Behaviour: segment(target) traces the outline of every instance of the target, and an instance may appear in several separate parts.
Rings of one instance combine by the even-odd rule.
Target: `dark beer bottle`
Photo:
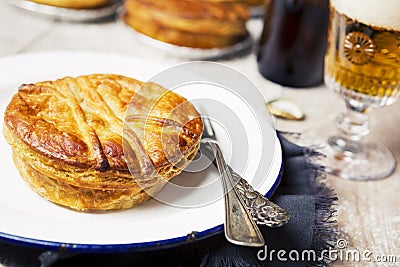
[[[324,57],[326,49],[329,18],[329,0],[271,0],[265,12],[263,33],[259,44],[257,56],[258,67],[261,74],[266,78],[272,81],[286,86],[295,87],[309,87],[317,85],[323,82],[323,73]]]

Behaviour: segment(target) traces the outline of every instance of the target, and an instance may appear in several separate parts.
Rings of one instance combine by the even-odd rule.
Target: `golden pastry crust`
[[[267,4],[269,0],[243,0],[244,3],[250,6],[259,6]]]
[[[6,139],[13,149],[13,156],[21,175],[37,193],[54,202],[79,210],[99,210],[127,208],[138,204],[149,197],[136,182],[139,178],[163,177],[148,190],[160,189],[164,183],[179,173],[195,155],[201,138],[202,123],[196,110],[186,99],[155,84],[145,84],[125,76],[96,74],[74,78],[67,77],[62,79],[21,86],[6,110],[4,132]],[[129,157],[129,165],[125,164]]]
[[[111,0],[29,0],[31,1],[40,4],[48,5],[57,7],[68,8],[81,9],[94,8],[104,6],[111,3]]]
[[[163,42],[180,46],[198,48],[208,49],[213,48],[221,48],[226,47],[241,41],[246,38],[247,34],[241,35],[228,35],[204,34],[189,32],[182,31],[164,27],[158,24],[155,24],[150,21],[143,20],[139,20],[135,17],[130,16],[125,14],[123,17],[124,22],[128,25],[133,28],[137,31],[145,35]]]
[[[262,5],[268,2],[270,0],[186,0],[189,1],[197,1],[214,2],[232,3],[238,3],[245,4],[251,6],[257,6]]]
[[[225,3],[238,3],[247,5],[251,6],[255,6],[262,5],[269,1],[270,0],[185,0],[188,1],[207,2]]]
[[[246,8],[239,4],[233,4],[204,2],[180,1],[170,0],[166,1],[144,0],[127,0],[125,4],[126,13],[133,19],[155,25],[163,28],[190,33],[217,35],[233,35],[246,33],[245,23],[248,18],[248,13]]]
[[[125,9],[124,22],[137,31],[157,40],[181,46],[203,48],[224,47],[232,45],[244,39],[248,34],[246,27],[246,23],[249,17],[249,12],[245,5],[239,3],[229,2],[200,1],[184,0],[166,0],[162,1],[154,0],[127,0],[124,5]]]
[[[125,0],[125,7],[128,12],[135,12],[134,8],[147,8],[148,12],[155,14],[158,12],[162,12],[166,15],[170,16],[170,18],[179,18],[191,20],[207,19],[212,20],[235,21],[246,21],[249,16],[248,10],[242,5],[231,2],[218,2],[186,0],[165,0],[161,1],[157,0]]]

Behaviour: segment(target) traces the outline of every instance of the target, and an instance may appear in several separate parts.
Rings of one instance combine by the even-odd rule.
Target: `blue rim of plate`
[[[117,244],[84,244],[62,243],[54,241],[49,241],[23,237],[0,232],[0,241],[6,241],[13,244],[38,248],[41,248],[56,251],[81,252],[101,253],[108,252],[138,252],[157,249],[164,249],[177,246],[195,242],[211,237],[224,231],[224,225],[222,224],[200,232],[192,232],[187,235],[163,240],[145,242],[139,243]],[[277,188],[283,175],[284,164],[282,160],[278,175],[274,183],[265,195],[266,197],[270,197]]]

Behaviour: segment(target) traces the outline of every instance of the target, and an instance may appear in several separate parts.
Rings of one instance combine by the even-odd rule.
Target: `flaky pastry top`
[[[138,171],[147,162],[142,159],[147,157],[156,169],[180,160],[185,152],[190,150],[200,142],[202,128],[202,123],[198,113],[191,103],[177,94],[153,83],[143,83],[137,80],[119,75],[107,74],[94,74],[75,78],[67,77],[62,79],[21,85],[18,91],[13,97],[5,112],[5,125],[14,136],[43,158],[48,159],[54,164],[63,165],[83,170],[110,171],[128,172],[125,153],[129,153],[129,160],[133,161],[132,167],[137,165]]]
[[[154,0],[127,0],[125,4],[128,14],[131,7],[133,8],[139,5],[147,8],[149,13],[159,11],[170,15],[171,19],[174,17],[181,17],[181,18],[197,20],[202,19],[236,21],[246,21],[249,17],[249,13],[245,6],[234,2],[218,2],[194,0],[170,0],[166,1]]]

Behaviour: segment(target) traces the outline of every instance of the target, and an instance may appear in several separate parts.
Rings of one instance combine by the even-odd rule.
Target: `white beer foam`
[[[331,0],[331,4],[338,12],[347,16],[362,23],[372,26],[380,27],[393,30],[400,31],[400,0]]]

